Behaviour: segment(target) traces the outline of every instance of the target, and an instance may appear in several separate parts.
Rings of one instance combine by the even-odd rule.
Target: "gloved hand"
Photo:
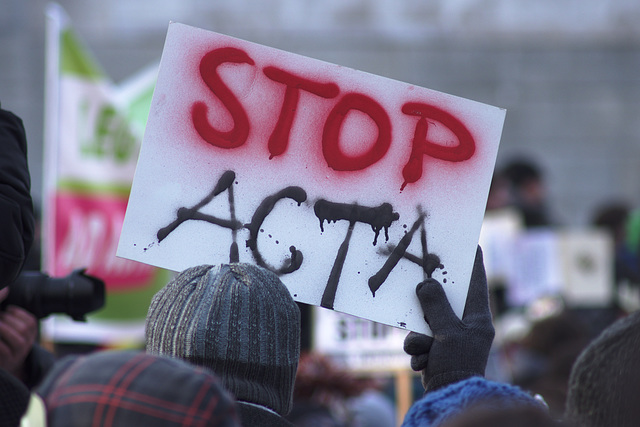
[[[411,366],[414,371],[421,371],[423,387],[428,392],[473,376],[484,376],[485,369],[495,332],[489,305],[487,281],[481,248],[478,246],[462,320],[458,318],[452,310],[440,283],[433,279],[428,279],[418,284],[416,290],[425,318],[433,333],[433,337],[413,332],[409,333],[404,342],[404,351],[411,356]]]

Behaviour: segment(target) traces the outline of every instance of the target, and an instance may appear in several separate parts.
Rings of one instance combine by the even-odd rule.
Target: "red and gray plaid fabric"
[[[225,427],[240,426],[234,402],[216,377],[210,373],[177,360],[132,351],[106,351],[80,357],[68,357],[59,361],[37,390],[45,402],[49,427],[93,426],[98,427],[137,426],[218,426]]]

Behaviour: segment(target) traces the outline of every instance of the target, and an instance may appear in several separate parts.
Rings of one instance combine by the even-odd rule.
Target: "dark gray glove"
[[[433,337],[413,332],[409,333],[404,342],[404,351],[411,356],[411,366],[414,371],[421,371],[423,387],[428,392],[473,376],[484,376],[485,369],[495,332],[489,306],[487,281],[481,248],[478,246],[462,320],[455,315],[449,304],[441,284],[432,278],[418,284],[416,292],[427,322],[433,333]]]

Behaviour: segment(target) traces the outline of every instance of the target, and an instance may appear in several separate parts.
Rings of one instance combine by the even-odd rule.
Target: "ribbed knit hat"
[[[640,310],[617,321],[607,328],[585,348],[574,364],[569,381],[566,411],[566,418],[582,427],[614,426],[619,427],[637,426],[640,421],[640,408],[638,397],[640,393]]]
[[[505,410],[511,408],[533,408],[542,411],[546,411],[546,406],[540,401],[518,387],[505,383],[490,381],[480,377],[471,377],[427,393],[412,405],[405,416],[402,427],[439,427],[446,421],[467,411],[482,406],[499,410]]]
[[[300,350],[300,312],[288,290],[275,274],[266,269],[251,264],[236,263],[217,266],[204,265],[190,268],[184,271],[157,293],[152,299],[146,321],[146,347],[148,352],[182,359],[210,369],[218,375],[227,389],[239,400],[262,405],[284,416],[291,410],[293,389]]]

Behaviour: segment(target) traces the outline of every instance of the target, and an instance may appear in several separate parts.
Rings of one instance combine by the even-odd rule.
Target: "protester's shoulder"
[[[259,405],[249,404],[245,402],[238,401],[237,406],[242,425],[246,427],[294,427],[294,425],[283,417],[266,409],[261,408]]]
[[[412,405],[404,420],[403,427],[424,426],[435,426],[444,420],[459,413],[477,403],[486,400],[508,402],[509,405],[515,405],[541,407],[543,403],[524,390],[510,384],[492,381],[476,376],[452,384],[427,394]]]
[[[4,109],[0,108],[0,128],[14,128],[22,132],[24,131],[24,125],[22,119],[18,116],[12,112]]]
[[[26,134],[22,119],[15,114],[0,107],[0,143],[2,143],[2,154],[4,158],[12,162],[17,161],[21,164],[23,159],[26,155],[27,146],[26,139]]]
[[[2,109],[2,105],[0,105],[0,118],[2,121],[21,122],[21,120],[17,115],[10,111],[3,108]]]

